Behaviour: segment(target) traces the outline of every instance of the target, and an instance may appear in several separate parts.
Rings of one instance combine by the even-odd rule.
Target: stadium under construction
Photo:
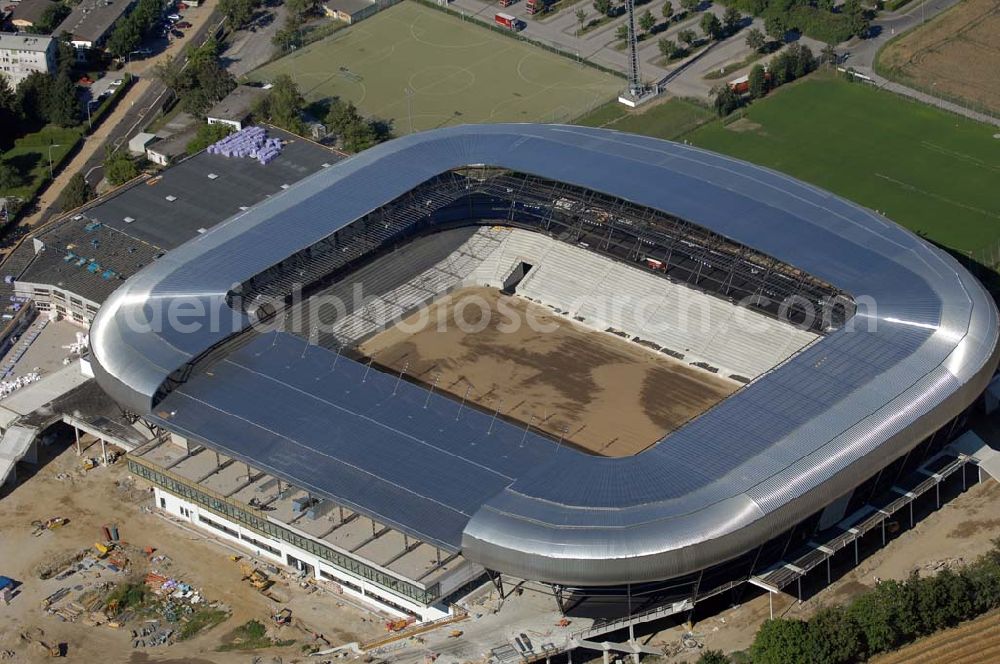
[[[585,598],[627,596],[629,607],[669,613],[748,581],[773,591],[797,579],[961,469],[970,457],[950,446],[997,366],[997,310],[984,288],[951,257],[877,214],[777,173],[684,145],[598,129],[537,125],[489,125],[446,128],[396,139],[324,169],[180,246],[141,270],[105,301],[90,331],[94,368],[100,386],[122,406],[168,433],[129,455],[131,470],[154,484],[158,505],[284,564],[290,564],[400,612],[435,619],[486,573],[546,583],[566,611]],[[467,288],[489,288],[544,308],[554,316],[731,386],[725,397],[684,415],[629,453],[605,454],[498,404],[488,408],[438,381],[388,366],[361,346],[423,307]],[[679,399],[671,388],[643,396],[661,406]]]

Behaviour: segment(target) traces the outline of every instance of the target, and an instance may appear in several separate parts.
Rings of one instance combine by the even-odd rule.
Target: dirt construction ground
[[[73,445],[49,459],[33,477],[20,476],[21,483],[0,499],[0,575],[11,577],[19,584],[9,606],[0,602],[0,660],[17,663],[41,661],[39,646],[27,643],[21,634],[51,644],[65,643],[68,662],[207,664],[245,663],[260,655],[268,663],[274,655],[290,662],[302,657],[302,645],[316,643],[311,632],[321,633],[335,645],[384,635],[383,618],[346,603],[345,598],[322,589],[308,593],[287,577],[279,576],[275,591],[287,596],[294,624],[276,629],[270,626],[269,614],[277,605],[241,580],[240,566],[227,557],[236,552],[206,533],[169,520],[151,511],[152,495],[142,483],[132,483],[125,461],[83,472]],[[140,581],[154,563],[148,563],[140,551],[149,545],[168,558],[154,564],[159,572],[192,585],[207,601],[220,601],[233,612],[228,620],[185,641],[157,647],[133,649],[131,631],[140,625],[130,623],[118,629],[105,625],[87,626],[85,617],[69,622],[42,609],[42,601],[62,588],[70,588],[71,594],[52,607],[63,607],[81,591],[105,582]],[[124,572],[114,572],[99,566],[60,579],[39,579],[40,570],[45,566],[64,567],[57,562],[86,549],[92,552],[94,543],[102,539],[100,527],[109,523],[117,524],[121,537],[134,551]],[[276,638],[295,641],[285,648],[236,652],[215,651],[233,629],[253,619],[266,623]],[[62,527],[33,535],[32,521],[58,516],[69,520]],[[99,443],[84,454],[99,455]]]
[[[490,288],[471,288],[457,291],[363,343],[358,349],[384,367],[419,379],[490,410],[544,430],[557,437],[561,435],[581,449],[604,456],[633,455],[732,393],[738,384],[603,332],[590,330],[518,296],[505,296]]]
[[[847,555],[846,571],[829,586],[810,596],[801,604],[797,603],[795,583],[773,598],[774,617],[806,620],[821,607],[848,604],[855,595],[875,586],[875,578],[905,580],[913,569],[927,576],[945,567],[954,568],[974,559],[992,549],[992,541],[1000,536],[1000,484],[984,473],[984,481],[959,494],[917,522],[914,529],[904,531],[884,548],[870,547],[870,554],[855,568]],[[769,615],[768,594],[747,587],[735,606],[696,619],[693,630],[696,640],[706,648],[732,652],[748,649],[758,628]],[[1000,657],[986,648],[1000,639],[1000,615],[994,614],[931,637],[914,645],[921,650],[934,647],[928,642],[951,638],[947,658],[930,653],[919,658],[914,650],[909,657],[872,660],[877,664],[917,663],[922,664],[983,664],[1000,661]],[[682,624],[664,630],[650,637],[651,645],[676,645],[687,628]],[[698,658],[698,650],[686,650],[670,661],[693,662]],[[985,657],[980,659],[964,654],[981,649]],[[822,582],[822,568],[813,575]]]
[[[1000,112],[1000,6],[1000,0],[965,0],[930,22],[889,43],[879,55],[879,63],[895,77],[933,94],[964,100],[974,108],[986,108],[995,113]]]

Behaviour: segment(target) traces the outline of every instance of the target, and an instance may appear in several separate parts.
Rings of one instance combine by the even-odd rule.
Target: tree
[[[327,127],[330,132],[339,136],[343,135],[351,124],[361,121],[361,118],[352,102],[344,102],[336,97],[331,103],[326,118]]]
[[[721,651],[717,650],[707,650],[702,652],[695,664],[731,664],[732,660]]]
[[[870,27],[870,22],[866,11],[862,6],[859,0],[846,0],[841,10],[844,15],[848,17],[849,22],[852,34],[860,38],[867,38]]]
[[[71,11],[70,6],[60,3],[50,5],[44,10],[38,22],[30,28],[30,32],[45,35],[52,34],[61,22],[68,16]]]
[[[353,103],[335,98],[332,102],[326,117],[327,128],[339,137],[344,148],[351,152],[359,152],[392,137],[391,123],[376,119],[367,122],[361,117]]]
[[[826,44],[821,51],[820,62],[827,64],[834,65],[838,62],[838,56],[834,44]]]
[[[680,0],[681,7],[684,9],[685,13],[690,13],[696,10],[700,6],[701,0]]]
[[[301,134],[305,130],[300,115],[306,103],[297,86],[289,75],[283,74],[275,78],[271,87],[266,96],[261,99],[256,108],[256,112],[270,122],[291,132]]]
[[[622,24],[617,27],[615,34],[616,38],[620,41],[624,41],[628,40],[630,31],[628,24]]]
[[[761,52],[766,42],[764,34],[758,28],[752,28],[748,33],[746,37],[746,45],[754,51],[757,52]]]
[[[705,35],[714,40],[720,40],[724,35],[722,24],[714,14],[710,13],[705,13],[700,20],[700,26]]]
[[[662,37],[658,42],[659,51],[664,58],[671,60],[680,56],[683,52],[676,42]]]
[[[105,178],[113,185],[121,185],[138,176],[139,172],[135,163],[128,155],[121,151],[114,151],[109,148],[106,151],[106,155],[103,164]]]
[[[832,12],[835,4],[835,0],[817,0],[816,6],[821,10],[828,12]]]
[[[44,104],[45,116],[50,123],[66,127],[77,125],[81,109],[79,100],[76,94],[76,88],[67,71],[58,75],[49,87]]]
[[[684,29],[677,32],[677,36],[689,49],[697,39],[697,35],[693,30],[689,29]]]
[[[734,35],[739,29],[739,25],[743,18],[739,10],[732,6],[728,6],[725,10],[722,21],[726,35]]]
[[[763,66],[757,64],[750,70],[748,81],[748,89],[751,99],[758,99],[764,96],[767,92],[767,81],[765,72]]]
[[[15,128],[18,123],[19,115],[16,92],[9,82],[6,74],[0,73],[0,149],[8,148],[13,142],[15,137]]]
[[[3,194],[24,184],[24,178],[22,174],[14,165],[0,161],[0,194]]]
[[[807,624],[799,620],[771,619],[765,621],[758,631],[750,650],[751,658],[754,664],[811,664],[808,642]]]
[[[662,7],[661,14],[665,20],[669,23],[672,19],[674,15],[674,8],[670,0],[667,0]]]
[[[63,191],[60,198],[61,206],[61,211],[68,211],[82,206],[94,197],[94,192],[84,177],[82,173],[75,173],[70,179]]]
[[[768,36],[777,41],[782,42],[788,30],[785,20],[782,16],[776,14],[765,17],[765,31]]]
[[[277,47],[280,51],[285,52],[292,50],[301,46],[303,42],[300,30],[301,24],[301,20],[291,13],[287,18],[284,27],[276,32],[272,39],[272,44]]]
[[[576,11],[575,16],[578,23],[578,34],[582,33],[585,23],[587,19],[587,12],[581,8]]]
[[[32,125],[43,125],[46,121],[46,107],[52,80],[48,75],[40,72],[32,72],[17,86],[16,95],[17,106],[20,110],[23,119]]]
[[[257,9],[261,4],[260,0],[219,0],[219,10],[236,30],[245,27],[252,19]]]
[[[142,31],[137,21],[131,20],[131,16],[118,21],[117,22],[106,44],[106,49],[112,56],[124,59],[133,51],[138,47],[142,39]]]
[[[321,0],[286,0],[285,4],[290,14],[303,18],[318,11],[322,4]]]
[[[610,15],[612,8],[612,4],[611,0],[594,0],[593,5],[594,9],[598,12],[598,14],[607,16]]]
[[[638,19],[639,28],[644,32],[648,33],[656,24],[656,19],[648,8]]]
[[[721,117],[727,116],[741,106],[743,102],[739,95],[727,84],[722,84],[717,90],[715,94],[714,106],[718,115]]]
[[[231,125],[223,123],[211,124],[205,123],[200,125],[195,135],[187,144],[185,149],[188,155],[193,155],[197,153],[216,142],[224,138],[235,130]]]
[[[863,653],[863,638],[860,628],[848,615],[843,607],[831,607],[822,609],[816,613],[808,623],[808,638],[811,661],[815,664],[848,664],[859,660]]]

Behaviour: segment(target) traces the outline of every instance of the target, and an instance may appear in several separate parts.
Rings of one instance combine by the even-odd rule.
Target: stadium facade
[[[123,406],[195,446],[160,468],[137,457],[134,467],[185,508],[201,507],[264,540],[282,557],[309,538],[315,560],[348,586],[362,576],[373,595],[398,599],[396,606],[425,617],[483,569],[579,590],[666,583],[682,597],[748,577],[765,562],[777,537],[804,536],[845,516],[872,492],[927,455],[960,424],[997,369],[998,312],[984,288],[951,257],[879,215],[786,176],[688,146],[597,129],[536,125],[450,127],[393,140],[320,172],[174,250],[134,276],[104,303],[90,331],[95,372],[101,386]],[[745,385],[733,395],[635,456],[607,459],[568,448],[528,427],[467,407],[427,386],[400,380],[341,350],[353,339],[341,331],[288,333],[278,327],[299,289],[308,297],[352,282],[376,261],[393,262],[413,243],[471,227],[502,226],[555,241],[580,255],[628,266],[629,273],[768,320],[744,354],[761,353],[792,324],[809,333],[807,342],[777,357],[762,371],[723,371]],[[275,517],[232,495],[254,477],[254,469],[366,518],[404,538],[404,552],[425,545],[462,567],[436,586],[388,571],[389,562],[359,573],[357,551],[277,528]],[[201,493],[168,470],[205,448],[247,467],[232,492]],[[574,273],[548,250],[527,262],[514,251],[491,269],[499,286],[517,268]],[[473,267],[442,282],[442,292],[477,275]],[[700,342],[694,332],[670,353],[681,358]],[[725,368],[705,344],[698,366]],[[391,321],[436,293],[399,303]],[[467,234],[453,256],[469,256],[474,237]],[[485,250],[475,265],[499,258]]]

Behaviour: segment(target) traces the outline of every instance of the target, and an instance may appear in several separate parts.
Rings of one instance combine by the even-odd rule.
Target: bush
[[[231,125],[225,124],[206,124],[200,125],[194,137],[186,144],[186,152],[189,156],[195,154],[232,133],[234,129]]]
[[[752,661],[756,664],[811,664],[807,624],[803,620],[771,619],[765,621],[757,633],[750,650]]]

